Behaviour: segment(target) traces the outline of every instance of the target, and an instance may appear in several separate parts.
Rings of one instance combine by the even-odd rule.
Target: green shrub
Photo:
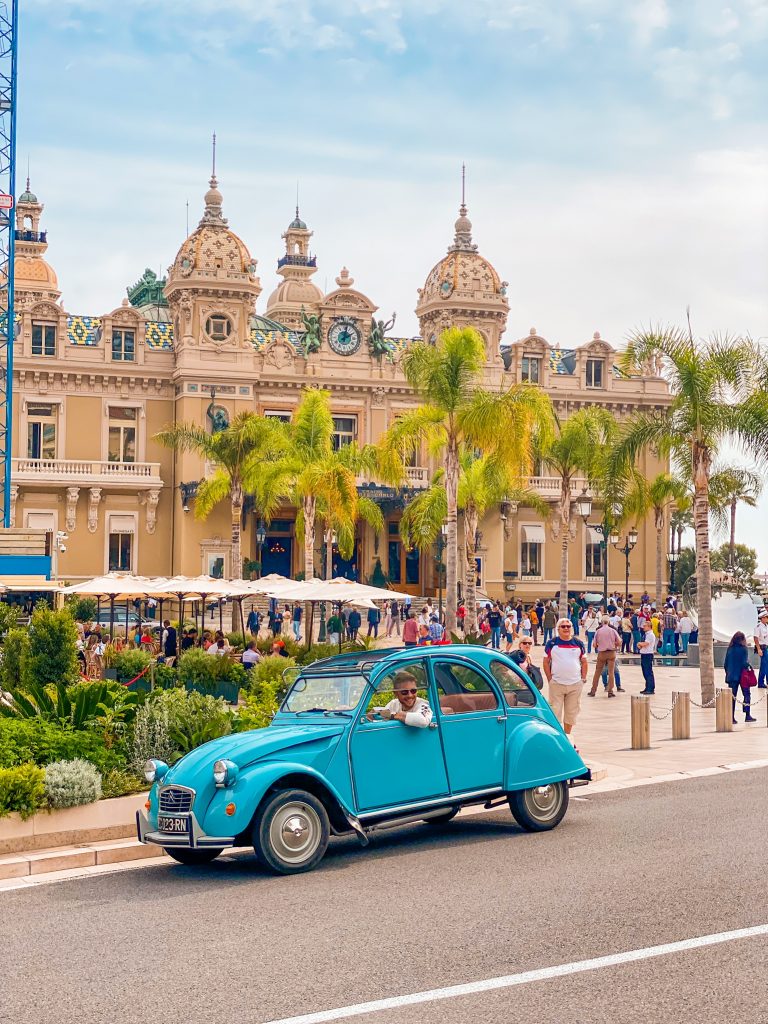
[[[75,621],[92,623],[96,618],[98,609],[97,599],[93,597],[88,597],[73,595],[68,600],[66,606]]]
[[[244,704],[238,707],[237,715],[233,724],[234,731],[239,732],[266,727],[270,724],[272,717],[277,711],[279,705],[274,692],[266,683],[261,692],[257,695],[252,694],[247,697]]]
[[[287,668],[295,667],[295,661],[291,658],[287,658],[278,655],[265,657],[248,672],[248,689],[251,694],[257,697],[266,692],[271,693],[277,700],[281,700],[287,691],[288,685],[283,678],[283,674]]]
[[[100,799],[102,794],[101,775],[90,762],[80,759],[68,761],[59,761],[49,764],[45,770],[45,795],[48,805],[53,809],[59,809],[92,803]]]
[[[41,766],[60,760],[86,759],[102,772],[115,768],[123,768],[126,762],[124,755],[117,749],[107,749],[102,736],[93,731],[80,731],[41,719],[0,719],[0,768],[12,767],[31,762]]]
[[[66,608],[58,611],[53,611],[39,604],[32,615],[29,633],[30,637],[29,667],[30,683],[45,686],[49,684],[66,684],[75,682],[79,677],[79,664],[76,645],[77,632],[73,618]]]
[[[179,684],[177,673],[175,668],[161,662],[156,663],[152,672],[155,687],[162,689],[169,689]]]
[[[226,657],[215,655],[211,655],[200,649],[190,649],[179,658],[177,675],[180,681],[185,684],[191,684],[202,687],[207,692],[213,692],[219,682],[235,683],[239,686],[245,685],[247,680],[246,671],[241,663],[232,661]]]
[[[19,607],[0,600],[0,641],[4,638],[8,632],[16,627],[18,622]]]
[[[29,817],[45,805],[44,770],[33,764],[24,764],[16,767],[0,769],[0,818],[15,812],[19,813],[23,820]]]
[[[149,654],[141,650],[127,650],[117,654],[114,661],[114,666],[117,672],[117,679],[121,684],[126,683],[132,680],[146,669],[147,669],[151,660]]]
[[[376,558],[375,564],[372,572],[368,578],[368,584],[375,587],[384,588],[386,587],[389,581],[383,570],[381,560],[380,558]]]
[[[225,634],[230,646],[242,650],[250,637],[239,630],[234,632],[229,632]]]
[[[0,665],[0,678],[3,688],[7,691],[13,691],[17,689],[26,689],[29,682],[29,662],[30,642],[28,630],[20,628],[10,628],[6,634],[2,650],[2,661]]]
[[[207,741],[230,733],[233,726],[234,714],[223,700],[196,692],[175,688],[164,691],[156,690],[139,710],[134,725],[130,764],[131,769],[138,773],[143,771],[143,766],[148,757],[156,757],[171,764],[181,755]]]
[[[143,776],[139,777],[132,771],[127,770],[113,769],[102,776],[102,799],[116,798],[148,790],[149,786]]]

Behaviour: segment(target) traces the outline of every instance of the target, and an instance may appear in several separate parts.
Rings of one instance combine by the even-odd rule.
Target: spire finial
[[[212,178],[215,178],[216,172],[216,135],[215,130],[212,135]]]
[[[462,166],[462,181],[461,200],[461,204],[463,208],[465,205],[465,164],[463,161]]]
[[[27,164],[26,190],[26,191],[30,193],[30,157],[28,153]]]
[[[299,220],[299,182],[297,178],[296,187],[296,219]]]

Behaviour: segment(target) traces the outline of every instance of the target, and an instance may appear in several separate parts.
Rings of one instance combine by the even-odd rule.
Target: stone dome
[[[280,282],[276,288],[269,297],[266,308],[270,309],[287,305],[304,305],[309,308],[321,302],[323,298],[323,293],[320,288],[307,278],[302,279],[290,278]]]
[[[38,199],[36,195],[30,191],[27,186],[27,190],[20,195],[18,201],[20,203],[38,204]]]
[[[196,272],[207,274],[221,271],[254,277],[256,265],[246,245],[228,226],[227,220],[222,213],[222,197],[215,175],[210,180],[210,186],[205,195],[205,209],[198,227],[182,244],[174,260],[171,270],[171,277],[187,277]]]
[[[467,207],[462,203],[455,225],[455,238],[446,255],[430,271],[420,292],[419,306],[434,300],[463,299],[504,299],[506,294],[506,282],[502,282],[493,265],[478,253],[477,246],[472,240],[472,224],[467,215]]]
[[[42,285],[54,290],[58,290],[58,282],[56,273],[46,260],[39,256],[16,256],[14,263],[15,287],[29,286],[33,287]]]

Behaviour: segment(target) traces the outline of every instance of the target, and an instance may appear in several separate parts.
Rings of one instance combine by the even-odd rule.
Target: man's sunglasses
[[[414,695],[418,693],[416,687],[411,689],[400,689],[394,692],[398,693]]]
[[[573,627],[570,625],[560,625],[558,628],[562,630],[564,629],[567,630],[571,630]]]
[[[530,646],[532,645],[532,641],[521,641],[519,646]]]

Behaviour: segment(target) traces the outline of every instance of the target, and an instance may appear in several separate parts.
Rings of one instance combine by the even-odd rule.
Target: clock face
[[[360,347],[362,339],[361,332],[352,318],[341,318],[333,323],[328,332],[328,341],[332,350],[340,355],[350,355],[356,352]]]

